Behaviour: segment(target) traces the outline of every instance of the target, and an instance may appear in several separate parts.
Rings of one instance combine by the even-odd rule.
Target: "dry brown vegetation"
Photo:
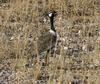
[[[100,84],[100,0],[0,0],[0,84]],[[49,65],[47,66],[43,66],[43,62],[44,60],[40,57],[42,57],[46,54],[39,55],[37,49],[38,51],[39,46],[37,44],[37,37],[44,33],[46,31],[47,31],[50,26],[49,22],[47,17],[45,16],[45,12],[51,11],[49,10],[53,10],[57,11],[57,16],[55,19],[55,26],[57,31],[60,35],[61,39],[60,48],[60,54],[55,54],[53,57],[48,54],[49,58]],[[31,57],[34,53],[38,54],[37,58],[33,58],[33,62]],[[29,67],[25,66],[27,63],[32,64]],[[45,22],[44,22],[44,18],[48,20]],[[74,82],[76,81],[77,83]]]

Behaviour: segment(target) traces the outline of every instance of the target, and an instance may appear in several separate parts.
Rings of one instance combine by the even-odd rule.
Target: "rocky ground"
[[[1,0],[0,3],[0,84],[100,84],[100,79],[99,81],[100,75],[100,1],[98,0],[66,0],[13,0]],[[60,36],[61,42],[59,43],[58,52],[60,53],[56,53],[52,56],[50,53],[48,54],[49,58],[49,63],[46,67],[45,65],[45,61],[44,60],[46,52],[40,53],[42,54],[35,57],[34,58],[33,54],[38,52],[37,45],[38,46],[36,41],[38,37],[39,36],[49,30],[46,28],[50,28],[48,16],[47,18],[46,13],[51,10],[53,10],[57,11],[57,15],[55,18],[55,25],[56,29]]]

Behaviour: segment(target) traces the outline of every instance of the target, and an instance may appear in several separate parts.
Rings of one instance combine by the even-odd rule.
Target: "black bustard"
[[[52,11],[47,14],[50,20],[50,30],[39,37],[37,41],[37,45],[39,46],[38,49],[39,54],[45,51],[47,51],[47,54],[45,59],[47,59],[44,61],[48,61],[48,53],[50,52],[52,54],[55,52],[56,48],[58,42],[59,36],[55,28],[54,23],[54,19],[56,15],[57,15],[55,11]]]
[[[48,53],[52,53],[53,54],[55,52],[57,44],[57,42],[59,38],[59,36],[57,32],[56,31],[54,24],[54,19],[56,15],[56,12],[55,11],[51,11],[46,15],[49,17],[50,21],[50,30],[48,32],[44,32],[41,36],[38,37],[37,42],[37,47],[38,49],[37,50],[39,55],[44,52],[46,51],[47,53],[45,57],[45,63],[49,62],[48,61]],[[35,53],[33,57],[36,56],[37,58],[37,56]]]
[[[50,30],[47,32],[46,32],[38,38],[37,43],[37,45],[41,48],[38,48],[39,55],[41,52],[48,51],[52,50],[50,51],[54,50],[55,46],[56,48],[57,41],[59,36],[55,29],[54,24],[54,17],[56,16],[56,12],[54,11],[52,11],[48,13],[48,17],[50,18]]]

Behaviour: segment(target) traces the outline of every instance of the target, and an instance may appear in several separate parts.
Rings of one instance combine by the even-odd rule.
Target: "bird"
[[[59,35],[56,30],[54,24],[54,19],[57,14],[56,11],[51,11],[46,15],[49,17],[50,23],[50,28],[48,32],[45,32],[39,37],[37,41],[38,49],[38,53],[40,54],[45,51],[47,51],[46,58],[45,58],[47,62],[48,60],[48,54],[50,51],[52,55],[56,49],[57,44],[59,37]]]
[[[38,55],[39,55],[44,52],[46,51],[47,52],[45,57],[45,61],[47,65],[48,63],[48,53],[51,52],[53,53],[51,54],[53,54],[57,45],[57,42],[59,38],[59,35],[56,30],[54,24],[54,19],[57,14],[56,11],[51,11],[46,14],[49,18],[50,22],[50,26],[49,30],[45,32],[39,36],[36,43],[37,43],[37,49]],[[37,53],[36,52],[33,56],[33,57],[37,57]]]
[[[48,32],[44,32],[39,38],[38,36],[37,44],[39,47],[38,46],[38,51],[39,53],[43,52],[47,50],[53,50],[51,49],[55,48],[56,44],[57,41],[59,36],[55,28],[54,23],[54,17],[56,16],[56,12],[54,11],[50,11],[48,14],[48,16],[50,20],[50,28]]]

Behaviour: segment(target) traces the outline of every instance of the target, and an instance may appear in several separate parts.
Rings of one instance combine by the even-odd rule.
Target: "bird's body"
[[[40,53],[50,49],[51,48],[55,45],[56,40],[56,36],[54,36],[49,32],[48,32],[44,34],[38,38],[37,42],[38,50],[39,55]]]

